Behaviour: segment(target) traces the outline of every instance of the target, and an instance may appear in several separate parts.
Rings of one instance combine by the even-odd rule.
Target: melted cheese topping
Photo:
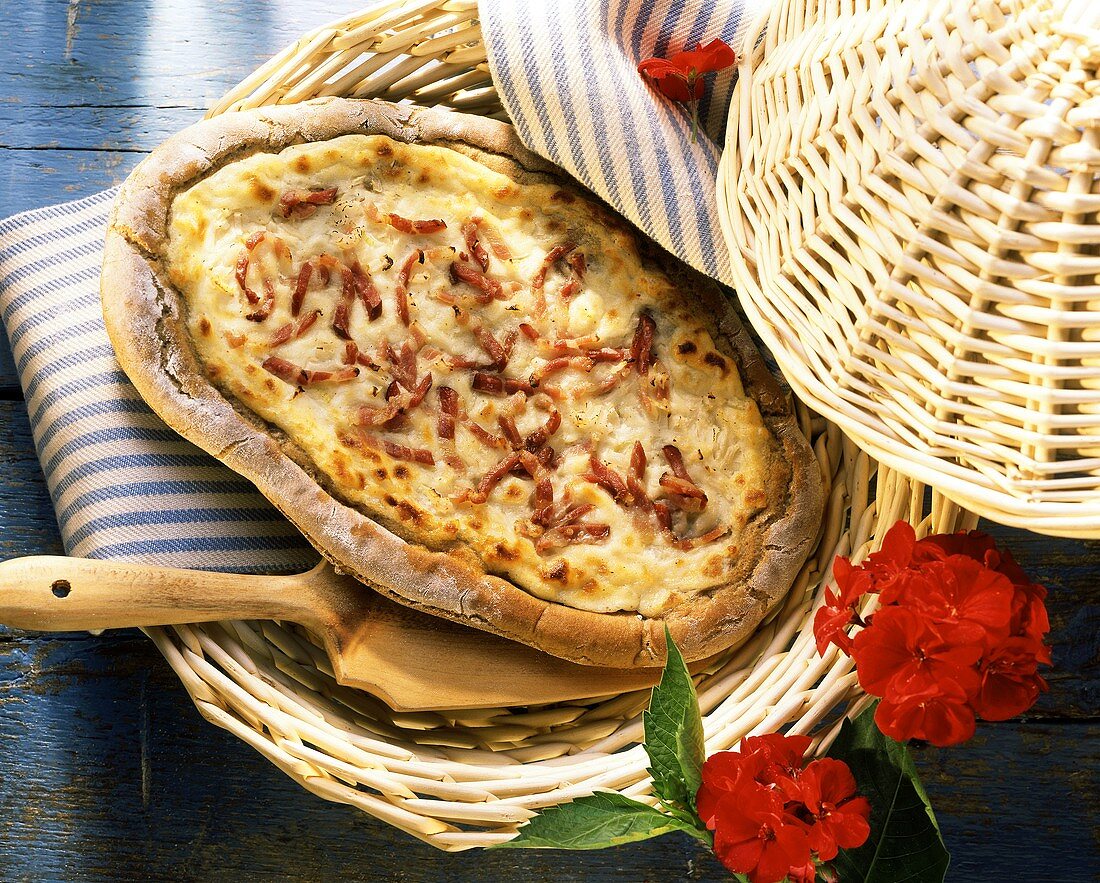
[[[596,612],[633,611],[653,617],[674,602],[731,580],[747,522],[770,501],[783,496],[768,468],[777,448],[730,359],[717,351],[705,320],[661,271],[641,262],[633,235],[601,207],[552,185],[521,185],[450,148],[399,143],[383,136],[352,135],[234,161],[179,195],[172,206],[169,275],[186,300],[190,333],[209,378],[229,395],[287,434],[310,458],[330,491],[412,542],[454,552],[542,598]]]

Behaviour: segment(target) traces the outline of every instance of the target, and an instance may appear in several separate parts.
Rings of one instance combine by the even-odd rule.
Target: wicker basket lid
[[[991,519],[1052,534],[1100,537],[1100,3],[1095,0],[873,0],[855,5],[815,0],[780,0],[749,29],[734,102],[719,186],[720,212],[729,243],[744,307],[798,393],[878,459],[937,488],[956,502]]]

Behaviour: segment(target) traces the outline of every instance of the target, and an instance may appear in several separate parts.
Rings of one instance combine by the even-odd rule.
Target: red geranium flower
[[[847,764],[834,759],[826,758],[810,762],[802,772],[800,782],[803,801],[812,821],[808,834],[811,846],[820,859],[827,861],[836,857],[839,848],[852,848],[863,844],[869,836],[870,830],[869,822],[871,807],[867,799],[857,795],[857,785]]]
[[[771,734],[744,738],[736,751],[718,752],[707,759],[702,768],[702,783],[696,798],[697,811],[709,830],[715,831],[715,852],[727,867],[738,873],[747,874],[754,883],[772,883],[787,878],[795,883],[813,883],[819,859],[835,858],[838,849],[862,845],[869,835],[869,802],[856,794],[856,784],[846,764],[832,759],[806,762],[804,756],[812,741],[808,736]],[[810,849],[819,852],[815,860]]]
[[[704,75],[730,67],[736,63],[736,55],[730,46],[720,39],[716,39],[704,46],[700,45],[694,50],[675,53],[667,58],[652,57],[638,63],[638,71],[651,79],[660,92],[671,99],[689,105],[692,124],[692,140],[695,140],[698,122],[696,103],[705,92]]]
[[[896,699],[906,693],[924,693],[945,682],[957,684],[967,696],[978,688],[978,676],[973,667],[981,655],[981,646],[947,644],[930,628],[927,620],[912,610],[893,606],[881,608],[873,617],[871,626],[860,632],[854,640],[852,655],[856,662],[858,679],[862,687],[871,694]]]
[[[969,740],[973,736],[976,724],[974,710],[968,702],[967,694],[957,683],[947,681],[919,693],[904,694],[895,699],[883,698],[876,709],[875,720],[880,730],[886,735],[898,741],[921,738],[941,748]]]
[[[825,593],[826,603],[816,612],[813,627],[818,652],[822,654],[830,643],[834,643],[845,653],[851,653],[852,639],[848,631],[849,626],[858,621],[857,608],[861,598],[873,589],[870,572],[854,567],[848,559],[839,556],[834,560],[833,573],[837,589],[828,588]]]
[[[811,861],[809,840],[803,823],[785,813],[782,799],[776,792],[754,782],[753,787],[740,789],[725,796],[719,822],[713,818],[707,825],[715,831],[714,849],[716,854],[726,867],[738,873],[747,874],[753,883],[776,883],[787,876],[789,869],[803,866]]]
[[[981,683],[974,701],[975,710],[982,719],[989,721],[1007,720],[1029,709],[1035,702],[1040,692],[1047,690],[1046,681],[1036,672],[1039,661],[1036,649],[1047,652],[1041,643],[1026,637],[1014,637],[1009,639],[984,658],[979,668]]]

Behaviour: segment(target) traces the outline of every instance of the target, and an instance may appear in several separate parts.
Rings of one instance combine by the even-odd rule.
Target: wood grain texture
[[[305,792],[238,740],[204,722],[158,653],[139,633],[40,635],[0,631],[0,879],[18,881],[198,880],[202,881],[433,880],[724,880],[715,860],[685,838],[669,838],[597,853],[510,852],[443,855],[346,807],[327,804]],[[209,102],[296,35],[359,6],[361,0],[197,3],[192,0],[45,0],[18,5],[8,0],[0,49],[0,215],[82,196],[118,182],[161,137],[194,121]],[[965,749],[920,751],[918,759],[953,855],[951,881],[1026,880],[1047,883],[1093,879],[1100,860],[1097,770],[1100,766],[1100,544],[1059,540],[994,528],[1030,573],[1050,587],[1055,664],[1050,689],[1025,721],[983,726]],[[5,342],[0,347],[0,556],[59,553],[60,541]]]

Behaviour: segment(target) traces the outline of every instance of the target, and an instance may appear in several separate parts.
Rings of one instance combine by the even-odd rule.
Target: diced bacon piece
[[[481,347],[491,359],[490,365],[492,370],[501,371],[505,368],[508,360],[509,354],[501,343],[482,324],[475,330],[475,335]]]
[[[480,267],[483,272],[487,272],[489,265],[489,254],[481,244],[479,238],[477,224],[472,220],[467,222],[463,225],[462,230],[464,236],[467,249],[470,255]]]
[[[505,295],[503,287],[499,281],[488,276],[473,264],[459,261],[452,261],[449,269],[451,281],[456,284],[460,282],[466,283],[480,292],[476,298],[479,303],[486,304],[495,299],[503,299]]]
[[[383,438],[382,445],[384,452],[394,459],[430,465],[435,465],[434,455],[427,449],[408,447]]]
[[[407,256],[398,273],[395,289],[395,298],[398,317],[407,328],[410,323],[410,317],[408,299],[408,289],[410,276],[415,263],[424,261],[424,254],[422,250],[416,249]]]
[[[509,395],[519,391],[531,396],[534,392],[534,387],[529,383],[520,379],[505,378],[481,372],[475,372],[471,385],[474,390],[496,395]]]
[[[719,525],[704,533],[696,537],[690,537],[674,540],[673,545],[682,551],[689,551],[714,541],[730,533],[730,527]]]
[[[567,261],[568,264],[577,277],[583,277],[587,270],[587,265],[584,253],[575,250],[569,257]]]
[[[540,463],[545,468],[549,469],[556,468],[558,463],[554,449],[550,445],[545,445],[536,451],[536,456]]]
[[[430,234],[444,230],[448,227],[442,219],[410,220],[394,213],[387,213],[382,217],[390,226],[401,232],[409,234]]]
[[[265,279],[263,283],[264,287],[264,295],[253,311],[246,313],[245,318],[251,321],[260,322],[264,321],[269,317],[273,310],[275,305],[275,292],[274,287],[270,280]]]
[[[399,351],[395,351],[393,347],[388,341],[383,344],[383,354],[390,364],[393,377],[403,387],[410,390],[414,388],[417,382],[418,368],[417,361],[417,352],[410,340],[406,340],[402,343]]]
[[[359,357],[359,351],[357,343],[354,341],[350,340],[345,343],[345,351],[343,360],[344,364],[355,365]]]
[[[411,395],[406,409],[412,409],[421,403],[431,388],[433,381],[433,376],[429,371],[411,391]]]
[[[301,311],[307,291],[309,282],[313,271],[313,262],[307,260],[302,266],[299,272],[296,283],[291,302],[291,315],[297,317]]]
[[[561,288],[559,294],[563,300],[567,300],[574,296],[580,290],[581,282],[577,276],[571,276]]]
[[[363,305],[366,310],[369,322],[375,322],[382,314],[382,303],[381,296],[368,272],[361,266],[359,262],[355,261],[350,268],[355,296]]]
[[[523,444],[523,439],[519,432],[514,419],[509,416],[500,416],[498,419],[498,424],[507,440],[514,448],[520,448]]]
[[[533,326],[528,323],[520,323],[519,329],[527,339],[533,342],[539,340],[540,336],[537,330]]]
[[[591,371],[595,364],[593,360],[584,356],[560,356],[548,361],[531,374],[531,385],[538,385],[552,375],[571,368],[587,373]]]
[[[292,218],[303,219],[312,216],[320,205],[331,205],[335,200],[337,193],[337,188],[311,190],[288,190],[282,194],[279,204],[280,212],[283,218]]]
[[[701,511],[706,507],[708,500],[707,495],[693,480],[687,471],[682,455],[678,448],[673,445],[665,445],[662,449],[662,453],[672,472],[662,474],[660,481],[662,487],[681,498],[679,502],[682,508]]]
[[[271,346],[279,346],[302,336],[316,321],[321,314],[321,310],[314,310],[302,317],[296,322],[288,322],[274,333],[271,340]]]
[[[662,501],[654,502],[654,511],[659,525],[662,530],[672,534],[671,513],[668,504]]]
[[[468,495],[468,499],[475,504],[484,503],[494,488],[520,461],[520,453],[513,452],[501,460],[490,469],[481,480],[475,490]]]
[[[561,413],[555,408],[551,412],[544,425],[531,432],[523,442],[523,446],[529,451],[538,452],[557,431],[561,424]]]
[[[545,508],[536,512],[533,520],[537,523],[550,528],[561,527],[579,520],[597,508],[592,504],[581,504],[569,506],[564,502],[559,506],[553,506]]]
[[[297,386],[305,386],[316,383],[327,382],[345,382],[356,378],[359,373],[358,367],[346,366],[332,371],[326,370],[308,370],[277,356],[270,356],[261,364],[265,370],[288,383]]]
[[[612,372],[602,381],[593,385],[587,392],[588,395],[597,396],[607,394],[621,383],[631,372],[631,365],[625,365],[620,368]]]
[[[235,268],[235,278],[249,304],[256,305],[260,300],[259,296],[247,286],[247,275],[250,262],[250,254],[264,239],[267,231],[257,231],[248,237],[245,242],[245,248],[238,258]]]
[[[351,336],[348,325],[349,321],[349,301],[345,300],[341,300],[336,306],[334,310],[331,326],[336,336],[344,340],[349,340]]]
[[[361,405],[356,412],[355,423],[360,426],[377,427],[387,424],[400,414],[403,410],[400,403],[396,400],[392,400],[381,408],[375,408],[368,405]]]
[[[444,462],[453,469],[457,471],[465,471],[467,464],[462,458],[455,454],[446,454],[442,457]]]
[[[542,478],[536,481],[535,492],[533,496],[532,503],[535,513],[533,520],[537,523],[542,523],[540,520],[540,513],[545,513],[553,511],[554,493],[552,483],[549,478]]]
[[[384,398],[388,401],[401,393],[401,385],[394,379],[387,387],[384,394]]]
[[[606,540],[610,534],[610,525],[580,522],[550,529],[540,537],[535,544],[537,553],[543,554],[555,549],[571,545],[588,544],[595,544]]]
[[[640,314],[631,349],[631,358],[639,375],[643,377],[647,374],[652,363],[652,348],[656,327],[656,323],[647,311]]]
[[[224,334],[225,339],[231,348],[239,348],[244,345],[247,339],[245,335],[238,334],[226,331]]]
[[[594,454],[590,454],[589,471],[585,477],[608,492],[616,502],[624,502],[628,496],[628,490],[624,479],[614,470]]]
[[[644,450],[640,442],[635,442],[632,452],[626,482],[633,504],[640,508],[652,510],[653,502],[649,497],[643,484],[647,461]]]
[[[443,439],[454,439],[459,409],[459,401],[457,392],[451,387],[440,387],[438,393],[439,402],[438,431],[439,437]]]
[[[323,287],[329,285],[332,271],[343,271],[343,265],[340,261],[328,254],[322,254],[316,260],[316,266],[321,283]]]
[[[355,358],[355,363],[374,371],[379,371],[382,367],[367,353],[357,352]]]
[[[541,265],[532,280],[532,288],[535,290],[541,290],[544,286],[549,269],[561,259],[570,253],[577,247],[575,243],[571,242],[556,246],[549,251],[544,258]]]
[[[511,259],[511,253],[504,240],[502,235],[496,225],[485,219],[480,217],[472,219],[479,233],[484,235],[485,239],[489,244],[494,256],[501,261],[507,261]]]
[[[472,434],[487,447],[498,449],[507,449],[509,446],[507,440],[501,437],[491,433],[486,430],[473,420],[469,420],[465,424]]]

